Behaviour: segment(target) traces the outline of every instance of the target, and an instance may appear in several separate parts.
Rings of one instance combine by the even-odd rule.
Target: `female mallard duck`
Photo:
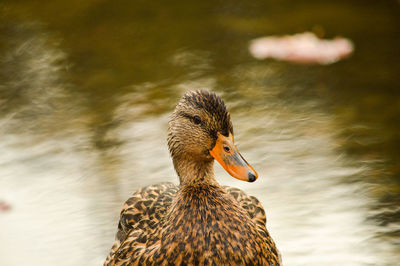
[[[180,186],[169,183],[156,184],[138,190],[125,204],[121,213],[116,240],[109,255],[105,261],[105,265],[235,265],[280,265],[280,257],[275,245],[266,228],[266,218],[262,205],[255,197],[247,195],[240,189],[220,186],[214,177],[213,164],[215,158],[231,176],[251,183],[257,179],[257,174],[240,154],[234,145],[232,123],[223,101],[216,94],[205,91],[197,91],[185,94],[177,105],[169,123],[168,144],[174,166],[180,181]]]

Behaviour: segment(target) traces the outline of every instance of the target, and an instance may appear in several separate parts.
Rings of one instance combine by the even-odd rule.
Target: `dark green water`
[[[0,265],[100,265],[112,244],[120,210],[124,201],[139,187],[161,181],[177,182],[167,150],[166,135],[168,116],[183,93],[188,90],[202,88],[216,91],[224,98],[232,114],[238,147],[261,176],[254,185],[232,180],[218,165],[216,171],[221,183],[239,187],[260,199],[267,211],[268,227],[282,254],[285,265],[395,265],[400,259],[400,7],[399,1],[343,1],[298,1],[280,0],[240,2],[214,1],[151,3],[147,1],[3,1],[0,8],[0,200],[8,203],[12,209],[0,213]],[[261,36],[299,33],[312,30],[321,37],[332,38],[339,35],[351,39],[356,47],[351,58],[327,66],[308,66],[270,60],[257,61],[248,54],[248,41]]]

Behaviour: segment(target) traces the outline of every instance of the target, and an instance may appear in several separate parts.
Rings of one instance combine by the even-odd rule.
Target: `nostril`
[[[230,148],[228,146],[224,146],[223,148],[225,152],[230,152]]]
[[[248,175],[248,181],[250,182],[254,182],[256,180],[256,176],[253,174],[249,172]]]

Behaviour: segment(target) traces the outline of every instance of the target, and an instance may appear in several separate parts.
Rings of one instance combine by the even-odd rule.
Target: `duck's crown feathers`
[[[220,125],[221,133],[225,135],[229,135],[229,132],[233,133],[232,125],[231,122],[230,115],[226,107],[224,102],[216,93],[205,90],[197,90],[191,91],[186,93],[182,98],[185,103],[190,105],[197,109],[201,109],[208,113],[209,116],[214,118]]]

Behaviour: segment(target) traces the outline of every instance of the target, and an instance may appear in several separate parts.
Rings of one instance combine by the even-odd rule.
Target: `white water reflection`
[[[20,40],[15,51],[21,56],[21,67],[15,64],[15,73],[1,90],[13,90],[16,83],[20,89],[19,100],[2,112],[0,138],[0,198],[11,205],[11,210],[0,213],[1,240],[0,265],[100,265],[112,245],[121,205],[137,188],[153,183],[168,181],[177,182],[166,144],[166,135],[169,112],[150,114],[152,109],[172,109],[179,98],[149,99],[146,95],[164,85],[149,83],[132,88],[135,92],[122,96],[112,116],[116,126],[104,133],[103,140],[118,144],[100,149],[93,145],[93,135],[83,103],[73,97],[61,76],[65,68],[62,62],[63,54],[56,46],[49,46],[45,36],[33,36],[28,40]],[[220,166],[216,165],[216,172],[222,184],[236,186],[259,198],[267,211],[268,227],[282,254],[285,265],[395,265],[396,257],[392,246],[375,237],[378,230],[377,225],[366,222],[370,200],[365,193],[369,188],[358,183],[345,182],[348,177],[367,174],[371,166],[366,162],[356,162],[337,152],[339,129],[333,117],[321,111],[320,102],[304,101],[285,102],[276,96],[282,87],[265,87],[250,83],[258,71],[250,66],[242,66],[249,69],[250,78],[243,74],[236,95],[221,92],[232,111],[236,142],[242,153],[260,174],[258,181],[253,184],[237,181],[226,174]],[[164,88],[178,95],[192,86],[213,89],[216,83],[216,77],[201,75],[202,70],[196,69],[196,75],[188,75],[188,80]],[[268,69],[261,73],[274,79],[274,70]],[[30,74],[24,79],[19,79],[25,73]],[[176,58],[183,60],[181,51]]]
[[[263,175],[257,188],[252,188],[246,184],[245,189],[256,196],[263,202],[268,214],[269,227],[281,250],[286,265],[382,265],[382,257],[376,254],[376,243],[368,243],[374,236],[373,226],[365,223],[369,201],[364,192],[365,188],[357,184],[342,184],[341,181],[347,177],[362,174],[362,168],[348,166],[346,158],[335,152],[335,130],[329,118],[306,109],[307,113],[300,113],[295,110],[279,114],[271,119],[268,114],[275,111],[259,112],[265,116],[252,117],[253,128],[260,124],[268,124],[257,139],[248,144],[250,148],[248,154],[255,154],[256,166]],[[243,124],[249,124],[249,119],[243,119]],[[379,248],[386,244],[378,243]]]

